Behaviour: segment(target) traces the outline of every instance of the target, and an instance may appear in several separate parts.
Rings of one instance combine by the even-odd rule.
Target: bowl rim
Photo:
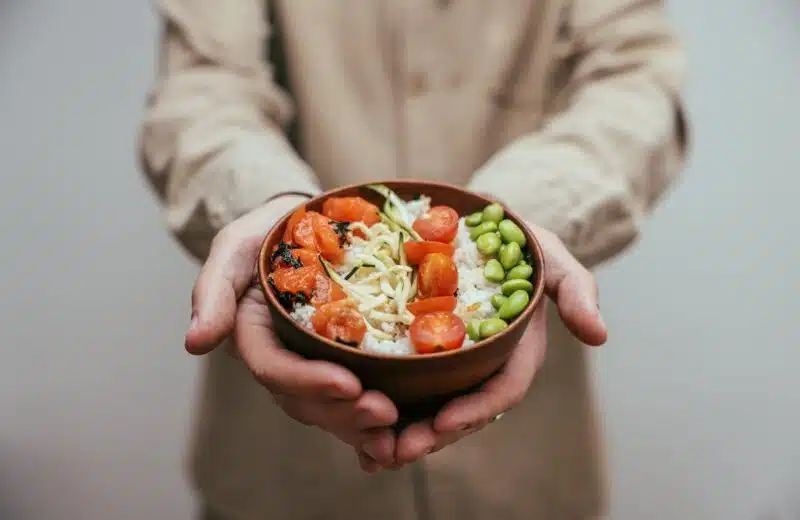
[[[541,244],[522,218],[503,204],[506,215],[511,217],[522,229],[526,236],[527,244],[537,265],[537,277],[529,303],[523,312],[512,321],[506,329],[488,338],[479,341],[468,347],[428,354],[385,354],[370,352],[340,344],[321,335],[297,323],[277,300],[269,286],[267,278],[272,269],[266,269],[269,253],[267,246],[277,232],[293,213],[302,206],[308,206],[346,191],[364,188],[369,185],[382,184],[404,184],[414,186],[431,186],[448,189],[482,199],[487,205],[496,202],[503,203],[483,194],[470,191],[460,186],[440,181],[404,179],[400,178],[390,178],[341,186],[325,191],[294,207],[278,220],[268,232],[260,245],[257,269],[259,284],[269,306],[276,310],[298,330],[346,354],[378,360],[411,362],[446,358],[485,348],[499,340],[524,323],[529,323],[529,319],[539,306],[544,295],[545,259]],[[418,191],[424,194],[424,189]]]

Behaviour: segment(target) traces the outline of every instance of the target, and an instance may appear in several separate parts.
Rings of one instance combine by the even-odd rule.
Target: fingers
[[[376,391],[365,391],[356,402],[354,406],[355,414],[355,426],[360,430],[365,430],[391,426],[397,422],[399,413],[395,405],[388,397],[381,393]]]
[[[524,397],[538,369],[543,361],[546,348],[546,306],[540,306],[536,311],[525,334],[501,371],[484,384],[478,391],[451,401],[438,413],[434,421],[434,431],[442,433],[449,433],[467,430],[486,424],[499,414],[504,413],[518,404]]]
[[[567,249],[558,237],[551,232],[535,225],[530,225],[541,245],[545,255],[545,287],[548,294],[557,304],[560,316],[572,333],[586,344],[595,346],[602,345],[607,339],[607,330],[599,311],[597,286],[594,277]]]
[[[435,450],[439,441],[439,435],[433,428],[432,420],[428,420],[412,424],[402,431],[397,440],[397,446],[395,456],[397,463],[401,465],[413,463]]]
[[[195,355],[204,354],[212,350],[233,330],[238,300],[251,283],[261,243],[267,231],[272,224],[272,220],[263,220],[262,210],[257,210],[252,213],[228,225],[214,238],[209,255],[202,267],[192,293],[192,322],[185,338],[186,350]]]
[[[273,393],[308,397],[314,399],[356,399],[361,393],[361,386],[357,377],[344,367],[328,362],[307,360],[279,345],[269,322],[268,314],[263,307],[242,302],[236,328],[236,340],[241,358],[259,382]]]

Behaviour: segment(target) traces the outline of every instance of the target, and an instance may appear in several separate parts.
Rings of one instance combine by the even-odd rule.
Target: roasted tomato
[[[417,265],[422,262],[423,258],[430,253],[440,253],[450,257],[454,256],[455,248],[451,245],[438,242],[426,241],[412,241],[403,243],[403,245],[408,262],[413,265]]]
[[[436,297],[418,300],[407,305],[407,307],[410,312],[416,316],[434,312],[453,312],[457,305],[457,299],[453,296],[439,296],[441,297]]]
[[[316,277],[316,282],[311,300],[311,304],[317,307],[327,303],[346,299],[347,295],[340,286],[323,273],[318,273]]]
[[[453,241],[457,235],[459,216],[455,210],[447,206],[435,206],[415,220],[412,227],[424,240],[445,243],[449,243]]]
[[[294,241],[294,230],[297,225],[304,216],[305,216],[306,212],[305,205],[294,212],[290,217],[287,224],[283,237],[283,242],[290,243]]]
[[[380,222],[379,210],[377,206],[360,197],[333,197],[326,200],[323,205],[322,214],[331,219],[342,222],[354,222],[359,221],[365,223],[368,227]]]
[[[466,333],[466,328],[463,321],[451,312],[434,312],[421,315],[415,318],[409,330],[410,338],[417,352],[421,354],[428,354],[437,352],[457,349],[462,346]]]
[[[307,299],[310,299],[316,285],[316,276],[322,272],[322,267],[317,264],[296,268],[289,267],[277,269],[271,273],[270,277],[274,285],[280,292],[296,294],[300,293],[304,294]]]
[[[443,296],[453,296],[458,288],[458,273],[457,268],[453,261],[449,256],[439,253],[431,253],[424,257],[418,268],[418,284],[419,294],[421,299]]]
[[[319,334],[330,339],[352,346],[358,346],[366,334],[367,329],[363,317],[352,303],[344,300],[323,304],[314,314],[311,319],[315,331]]]

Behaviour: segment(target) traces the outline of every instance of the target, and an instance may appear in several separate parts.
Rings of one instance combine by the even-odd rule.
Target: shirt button
[[[422,94],[427,90],[428,86],[428,82],[426,73],[418,72],[412,74],[409,80],[409,84],[408,87],[410,96],[418,96]]]
[[[443,9],[447,8],[451,5],[452,1],[453,0],[436,0],[436,4],[441,8]]]

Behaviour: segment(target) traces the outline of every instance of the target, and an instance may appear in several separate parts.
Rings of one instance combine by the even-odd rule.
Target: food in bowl
[[[504,330],[529,305],[534,287],[530,281],[536,269],[523,230],[505,216],[504,208],[498,203],[489,204],[479,213],[460,215],[451,207],[431,204],[431,198],[424,193],[411,200],[404,200],[385,185],[368,185],[384,200],[381,208],[359,196],[331,197],[325,200],[319,213],[301,207],[290,216],[280,242],[273,247],[270,258],[272,269],[267,278],[270,289],[295,322],[333,341],[375,354],[402,355],[426,354],[467,348]]]

